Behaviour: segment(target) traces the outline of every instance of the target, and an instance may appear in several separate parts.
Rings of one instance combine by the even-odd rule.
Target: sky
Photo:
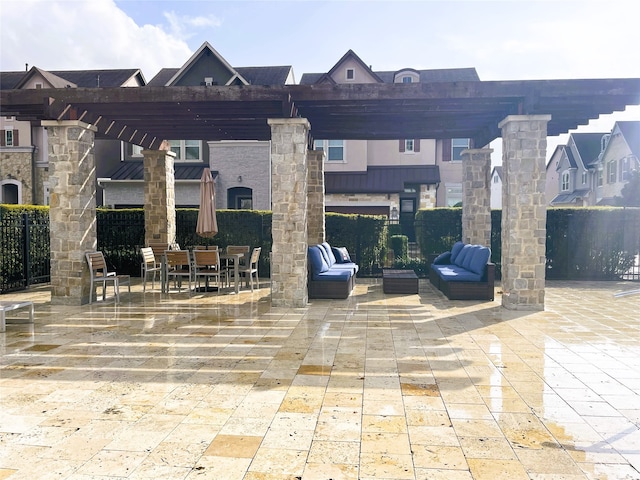
[[[0,0],[0,71],[22,71],[33,66],[49,70],[139,68],[148,82],[162,67],[181,67],[206,40],[234,67],[292,65],[297,82],[304,73],[327,73],[350,48],[375,71],[394,71],[403,68],[426,69],[474,67],[481,80],[587,79],[592,78],[640,78],[640,51],[638,37],[640,4],[637,0],[565,1],[537,0],[466,1],[450,0],[321,1],[113,0]],[[603,116],[577,131],[609,132],[617,120],[640,120],[640,107],[634,106],[621,113]],[[567,135],[548,138],[547,159],[557,145],[566,142]],[[499,138],[490,145],[495,149],[491,163],[500,165],[501,145]]]

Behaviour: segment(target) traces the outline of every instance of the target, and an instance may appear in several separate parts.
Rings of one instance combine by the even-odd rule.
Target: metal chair
[[[186,277],[188,281],[189,296],[191,296],[192,290],[192,283],[194,279],[193,273],[194,273],[192,261],[189,250],[166,250],[164,253],[164,267],[166,270],[165,277],[167,284],[167,290],[172,277],[174,281],[174,287],[177,283],[179,293],[181,291],[182,281]]]
[[[245,257],[241,258],[239,262],[239,268],[246,264],[246,257],[250,251],[250,245],[228,245],[224,251],[228,254],[245,254]],[[226,259],[224,269],[225,282],[228,286],[230,283],[229,278],[234,269],[234,259]]]
[[[152,288],[154,288],[155,280],[157,273],[161,273],[162,268],[161,266],[161,262],[157,260],[151,247],[141,247],[140,252],[142,257],[141,270],[141,276],[143,280],[143,292],[146,292],[146,284],[147,278],[149,273],[152,273],[151,282],[152,280]]]
[[[102,290],[103,302],[106,298],[107,281],[113,284],[116,303],[120,303],[120,285],[127,285],[130,294],[130,275],[120,275],[113,271],[108,271],[103,252],[97,251],[95,252],[87,252],[85,255],[89,268],[90,274],[90,281],[89,304],[91,304],[96,284],[102,285],[103,291]],[[97,291],[96,293],[96,301],[97,299]]]
[[[239,269],[239,274],[245,277],[247,286],[251,286],[252,293],[254,289],[254,280],[256,288],[259,288],[258,266],[258,262],[260,255],[261,251],[261,247],[255,247],[252,252],[249,260],[246,265],[241,265]]]

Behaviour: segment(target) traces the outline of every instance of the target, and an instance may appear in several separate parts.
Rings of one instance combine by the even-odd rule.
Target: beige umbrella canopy
[[[209,238],[214,236],[218,233],[218,229],[216,217],[215,202],[215,189],[211,172],[209,168],[205,168],[202,173],[200,187],[200,204],[198,214],[196,229],[196,234],[202,237]]]

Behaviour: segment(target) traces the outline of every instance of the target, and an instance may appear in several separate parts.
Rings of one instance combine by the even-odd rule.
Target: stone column
[[[324,167],[325,153],[321,150],[311,150],[307,152],[308,164],[308,174],[307,178],[308,186],[307,190],[308,196],[308,244],[316,244],[324,242],[326,238],[325,224]]]
[[[273,206],[272,229],[271,278],[271,301],[273,306],[288,307],[305,307],[308,301],[307,280],[307,230],[308,226],[307,165],[309,122],[301,117],[290,119],[268,119],[272,134],[271,145],[272,173],[272,202]]]
[[[502,286],[503,290],[502,305],[508,309],[519,310],[544,310],[546,247],[546,202],[545,193],[546,167],[547,123],[551,119],[551,115],[515,115],[506,117],[498,126],[502,129],[503,147],[502,165],[503,169],[502,211]]]
[[[144,181],[145,244],[154,243],[163,243],[174,244],[176,237],[175,192],[174,161],[175,154],[169,150],[167,144],[167,149],[155,150],[143,150]]]
[[[49,177],[50,187],[50,229],[51,303],[61,305],[79,305],[88,303],[90,288],[90,273],[85,257],[86,252],[95,250],[97,246],[96,207],[96,178],[94,148],[95,127],[79,121],[43,121],[42,125],[47,128],[48,138]]]
[[[464,243],[491,246],[491,217],[490,198],[491,194],[490,183],[491,154],[493,149],[485,148],[483,149],[469,149],[462,151],[463,174],[462,178],[463,190],[462,213],[462,239]]]

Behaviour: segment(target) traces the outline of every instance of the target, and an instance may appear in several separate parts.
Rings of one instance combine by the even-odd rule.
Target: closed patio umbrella
[[[205,168],[202,173],[200,187],[200,204],[198,214],[196,229],[196,234],[202,237],[210,238],[214,236],[218,233],[218,229],[216,217],[215,202],[215,189],[211,172],[209,168]]]

